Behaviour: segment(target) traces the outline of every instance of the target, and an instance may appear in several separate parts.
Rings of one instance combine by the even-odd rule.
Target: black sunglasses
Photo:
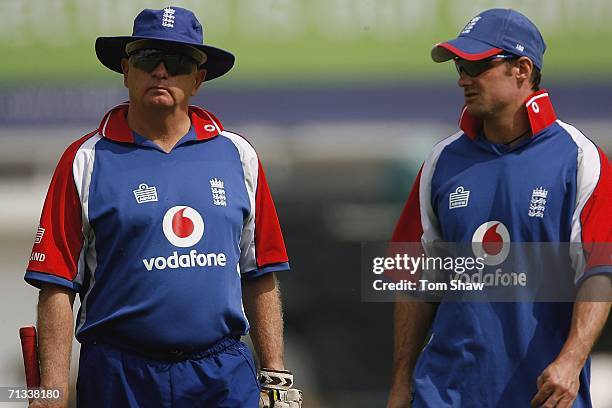
[[[457,72],[458,72],[460,76],[462,72],[465,72],[468,76],[472,77],[476,77],[480,75],[484,72],[496,66],[498,61],[502,60],[506,61],[519,58],[518,56],[511,54],[499,54],[483,60],[471,61],[466,60],[456,57],[454,61]]]
[[[153,72],[159,63],[163,62],[169,74],[173,76],[189,74],[193,71],[193,67],[198,65],[197,61],[189,56],[183,54],[156,49],[141,49],[129,54],[129,58],[132,64],[137,68],[149,73]]]

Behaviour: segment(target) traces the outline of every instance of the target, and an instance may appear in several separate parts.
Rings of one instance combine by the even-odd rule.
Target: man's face
[[[130,102],[147,108],[170,109],[177,107],[186,107],[189,103],[189,98],[196,94],[206,75],[206,70],[198,70],[195,61],[189,64],[188,69],[173,74],[162,60],[154,66],[143,66],[133,55],[130,59],[122,59],[122,67],[124,74],[124,84],[129,90]]]
[[[482,64],[489,64],[489,68],[480,73],[470,75],[464,70],[460,69],[462,61],[458,60],[459,79],[458,84],[464,91],[465,104],[469,113],[474,116],[483,119],[492,117],[504,111],[505,108],[522,102],[523,97],[521,92],[521,87],[517,81],[516,74],[516,68],[511,60],[499,58],[496,58]]]

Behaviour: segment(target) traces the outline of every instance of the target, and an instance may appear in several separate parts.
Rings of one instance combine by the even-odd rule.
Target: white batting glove
[[[275,370],[262,368],[259,373],[258,377],[260,382],[261,388],[259,408],[301,408],[302,402],[302,393],[300,390],[293,388],[293,375],[290,371],[282,370]]]

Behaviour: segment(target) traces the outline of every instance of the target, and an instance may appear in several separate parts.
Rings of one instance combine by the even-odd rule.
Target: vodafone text
[[[201,266],[219,266],[223,267],[226,266],[226,255],[223,253],[210,253],[206,254],[198,253],[194,248],[187,254],[181,254],[180,256],[176,250],[171,255],[166,258],[161,256],[155,258],[143,259],[142,261],[145,267],[148,271],[152,271],[154,268],[158,270],[163,270],[167,268],[173,269],[177,269],[181,267],[186,268]]]

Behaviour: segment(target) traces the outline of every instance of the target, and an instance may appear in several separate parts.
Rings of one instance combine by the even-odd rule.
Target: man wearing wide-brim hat
[[[226,74],[234,65],[234,55],[203,43],[203,29],[192,12],[175,6],[158,10],[144,10],[136,17],[132,36],[97,38],[96,55],[107,68],[122,74],[130,101],[116,106],[102,117],[99,127],[70,146],[59,161],[47,194],[33,252],[25,277],[27,282],[40,288],[38,316],[41,386],[65,391],[57,406],[66,406],[73,320],[72,305],[77,292],[82,302],[76,323],[76,338],[81,344],[77,397],[79,407],[253,407],[270,405],[270,399],[283,400],[274,407],[299,407],[302,393],[292,388],[292,374],[284,368],[281,303],[275,273],[290,269],[279,222],[263,170],[253,147],[239,135],[225,130],[213,113],[188,104],[203,82]],[[250,332],[262,368],[258,377],[251,352],[239,339]],[[48,401],[36,400],[30,406],[50,406]]]

